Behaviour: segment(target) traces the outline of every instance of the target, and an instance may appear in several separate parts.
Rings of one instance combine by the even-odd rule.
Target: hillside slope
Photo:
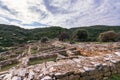
[[[5,46],[3,47],[11,46],[17,44],[26,43],[27,41],[34,40],[39,40],[42,38],[40,37],[45,37],[45,36],[52,39],[58,37],[58,35],[62,32],[66,31],[70,33],[68,34],[72,35],[73,32],[77,29],[84,29],[88,31],[89,35],[89,41],[97,41],[97,38],[100,33],[105,31],[114,30],[116,32],[120,32],[120,26],[98,26],[82,27],[68,29],[60,27],[55,26],[44,28],[31,29],[29,30],[21,28],[17,26],[12,25],[8,25],[0,24],[0,46]]]
[[[26,30],[17,26],[11,25],[7,25],[1,24],[0,27],[0,46],[10,46],[16,44],[25,42],[27,38],[26,37],[28,34],[28,30]]]
[[[40,37],[45,37],[45,36],[49,38],[53,38],[52,39],[56,37],[62,32],[65,30],[67,30],[67,29],[59,27],[54,27],[42,28],[32,29],[30,30],[21,28],[17,26],[12,25],[8,25],[0,24],[0,46],[2,46],[6,47],[11,46],[17,44],[26,43],[27,41],[34,40],[39,40],[42,38]]]
[[[97,25],[95,26],[83,27],[71,28],[72,29],[68,30],[72,32],[78,29],[84,29],[88,31],[89,35],[89,40],[92,41],[97,41],[97,39],[100,33],[107,31],[111,31],[110,30],[117,32],[120,32],[120,26],[109,26],[101,25]]]

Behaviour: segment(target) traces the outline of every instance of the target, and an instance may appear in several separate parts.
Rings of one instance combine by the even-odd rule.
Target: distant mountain
[[[12,25],[8,25],[0,24],[0,46],[11,46],[13,45],[25,43],[29,41],[35,40],[39,40],[42,38],[40,37],[45,37],[45,36],[52,39],[58,37],[58,35],[62,32],[66,31],[70,33],[68,34],[72,35],[73,32],[77,29],[84,29],[88,31],[89,33],[89,41],[97,41],[97,38],[100,33],[106,31],[113,30],[117,32],[120,32],[120,26],[104,26],[100,25],[87,27],[81,27],[68,29],[56,26],[49,27],[45,28],[41,28],[31,29],[30,30],[21,28],[17,26]]]

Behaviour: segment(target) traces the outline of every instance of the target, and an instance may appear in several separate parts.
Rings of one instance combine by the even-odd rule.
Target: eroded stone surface
[[[59,50],[57,54],[55,55],[63,56],[65,56],[55,62],[54,61],[50,61],[45,63],[34,65],[22,68],[13,68],[8,71],[8,73],[1,73],[0,76],[0,80],[23,80],[21,79],[28,80],[80,80],[102,80],[106,79],[113,74],[118,73],[120,73],[120,51],[119,53],[116,49],[115,51],[114,48],[116,45],[113,45],[109,44],[109,46],[105,44],[104,45],[96,44],[78,44],[72,45],[65,43],[65,44],[60,43],[56,43],[55,46],[63,47],[64,45],[67,48],[65,49],[68,55],[69,56],[66,56],[59,54]],[[76,52],[74,56],[74,51],[81,51],[80,52],[80,56],[79,54],[78,56],[79,52],[77,52],[77,54],[76,56]],[[61,46],[62,44],[63,46]]]
[[[8,80],[8,78],[12,80],[20,80],[21,78],[25,78],[27,77],[28,79],[41,80],[39,79],[44,80],[49,79],[47,80],[56,79],[61,79],[65,77],[65,78],[69,78],[69,80],[72,80],[76,78],[80,78],[84,80],[85,79],[89,80],[93,78],[97,78],[96,79],[100,77],[104,77],[104,78],[108,77],[112,74],[114,73],[118,73],[117,70],[118,72],[117,68],[118,70],[120,66],[120,56],[118,56],[115,54],[108,54],[106,55],[105,53],[105,55],[93,57],[82,57],[71,59],[60,60],[56,62],[48,62],[47,67],[48,68],[43,68],[44,64],[40,64],[21,69],[22,68],[18,69],[14,69],[16,68],[10,70],[8,74],[3,74],[6,76],[1,75],[0,78],[3,78],[0,80]],[[106,59],[107,58],[109,59]]]

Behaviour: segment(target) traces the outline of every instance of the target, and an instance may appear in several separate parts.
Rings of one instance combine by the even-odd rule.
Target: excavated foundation
[[[109,77],[115,74],[119,74],[120,72],[120,52],[119,50],[115,50],[118,44],[117,42],[115,45],[108,44],[106,45],[96,44],[79,44],[72,45],[68,44],[64,43],[66,44],[60,44],[59,46],[64,45],[66,48],[63,50],[56,51],[51,53],[52,56],[53,54],[58,57],[57,58],[55,61],[44,61],[43,63],[29,66],[15,67],[6,72],[1,72],[0,75],[0,80],[108,80]],[[39,56],[31,56],[30,59],[33,59],[42,58],[40,54]],[[58,46],[58,43],[57,44]]]
[[[113,54],[106,54],[101,56],[87,57],[80,56],[77,58],[66,59],[57,61],[58,62],[49,61],[51,62],[46,62],[46,65],[45,63],[32,66],[30,66],[26,68],[12,69],[7,73],[1,74],[1,80],[7,80],[8,77],[11,80],[15,80],[15,78],[26,78],[36,80],[103,80],[107,79],[112,75],[118,73],[120,73],[120,52],[117,52]]]

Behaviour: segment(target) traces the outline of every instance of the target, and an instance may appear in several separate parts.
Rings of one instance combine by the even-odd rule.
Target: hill
[[[82,27],[72,28],[68,31],[72,32],[78,29],[84,29],[88,31],[89,35],[89,41],[97,41],[97,39],[100,33],[107,31],[111,31],[112,30],[116,32],[120,32],[120,26],[110,26],[100,25],[96,25],[96,26]]]
[[[25,43],[29,41],[36,40],[40,40],[42,36],[43,37],[45,36],[51,39],[58,37],[58,35],[62,32],[66,31],[70,33],[68,34],[72,35],[73,32],[77,29],[84,29],[88,31],[89,35],[89,41],[97,41],[97,38],[100,33],[105,31],[114,30],[116,32],[120,32],[120,26],[107,26],[101,25],[86,27],[82,27],[72,28],[68,29],[56,26],[53,26],[45,28],[41,28],[31,29],[29,30],[21,28],[17,26],[11,25],[0,24],[0,46],[6,47],[19,44]]]
[[[0,27],[0,46],[10,46],[15,44],[19,44],[25,42],[27,38],[26,37],[28,34],[28,30],[26,30],[17,26],[11,25],[7,25],[1,24]]]
[[[32,29],[30,30],[21,28],[17,26],[11,25],[0,24],[0,46],[7,47],[14,45],[25,43],[28,41],[39,40],[42,38],[40,37],[45,37],[45,36],[52,39],[56,37],[62,32],[65,30],[67,30],[67,29],[59,27],[56,26],[55,28],[55,26],[46,28],[42,28]]]

